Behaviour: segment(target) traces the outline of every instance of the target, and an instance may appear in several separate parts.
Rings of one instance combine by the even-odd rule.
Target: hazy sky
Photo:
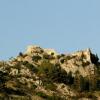
[[[11,57],[12,57],[16,56],[20,51],[24,52],[27,45],[33,44],[42,46],[40,47],[49,48],[53,48],[57,50],[59,52],[71,52],[87,48],[91,48],[94,52],[100,55],[100,43],[99,45],[100,39],[100,0],[0,0],[0,58],[1,60],[5,60]]]

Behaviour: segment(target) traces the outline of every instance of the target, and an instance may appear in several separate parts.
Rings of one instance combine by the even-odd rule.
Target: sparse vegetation
[[[48,95],[44,94],[46,93],[40,92],[38,92],[35,94],[45,99],[48,99]]]
[[[34,83],[32,86],[32,89],[36,89],[37,87]]]
[[[61,59],[60,61],[63,65],[65,59]]]
[[[4,96],[7,96],[5,97],[9,98],[13,95],[14,96],[16,96],[17,100],[21,97],[29,97],[29,100],[35,96],[38,98],[40,97],[41,98],[44,100],[80,100],[83,98],[88,98],[92,100],[98,100],[98,99],[100,92],[100,63],[97,55],[91,54],[86,51],[80,51],[77,55],[77,53],[73,55],[68,55],[62,54],[56,55],[55,56],[53,51],[49,54],[40,48],[37,49],[35,46],[35,50],[31,49],[36,52],[33,52],[31,51],[25,54],[24,54],[20,52],[18,57],[11,59],[7,62],[1,61],[0,64],[0,100],[1,98],[6,99],[2,97]],[[86,58],[91,58],[90,61]],[[16,99],[12,99],[10,100],[14,100]],[[25,98],[24,98],[24,100],[27,99]],[[32,55],[29,54],[33,53],[32,54]],[[89,54],[91,55],[86,55]]]
[[[35,94],[47,100],[65,100],[65,99],[61,97],[54,94],[53,96],[49,96],[45,94],[42,92],[38,92]]]
[[[32,60],[38,62],[36,61],[43,59],[38,55],[34,55],[32,58]]]
[[[23,61],[25,62],[22,62],[22,64],[34,72],[37,72],[37,68],[31,64],[27,61]]]

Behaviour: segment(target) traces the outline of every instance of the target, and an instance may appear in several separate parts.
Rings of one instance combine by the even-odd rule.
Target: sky
[[[84,49],[89,48],[95,53],[97,53],[100,57],[100,49],[99,45],[100,39],[100,0],[0,0],[0,60],[6,60],[19,54],[19,52],[23,52],[25,51],[27,46],[32,44],[34,45],[38,45],[44,48],[53,48],[58,52],[62,53],[75,52],[75,51]]]

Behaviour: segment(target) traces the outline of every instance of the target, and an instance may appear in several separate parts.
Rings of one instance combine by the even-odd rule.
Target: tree
[[[96,87],[99,92],[100,90],[100,78],[98,81],[97,79]]]
[[[19,52],[19,56],[23,56],[23,53],[21,52]]]
[[[67,84],[72,85],[74,82],[74,77],[72,76],[72,72],[70,71],[67,76]]]
[[[96,55],[92,54],[91,55],[91,62],[95,64],[97,64],[99,60],[97,53]]]

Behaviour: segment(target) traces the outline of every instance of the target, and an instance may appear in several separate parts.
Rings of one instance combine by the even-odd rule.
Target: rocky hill
[[[24,53],[20,52],[18,56],[9,60],[10,61],[1,61],[0,64],[0,100],[100,100],[100,64],[98,56],[92,53],[90,49],[88,49],[80,51],[70,54],[58,54],[55,50],[51,49],[44,49],[38,46],[31,45],[33,46],[28,46],[27,50]]]

